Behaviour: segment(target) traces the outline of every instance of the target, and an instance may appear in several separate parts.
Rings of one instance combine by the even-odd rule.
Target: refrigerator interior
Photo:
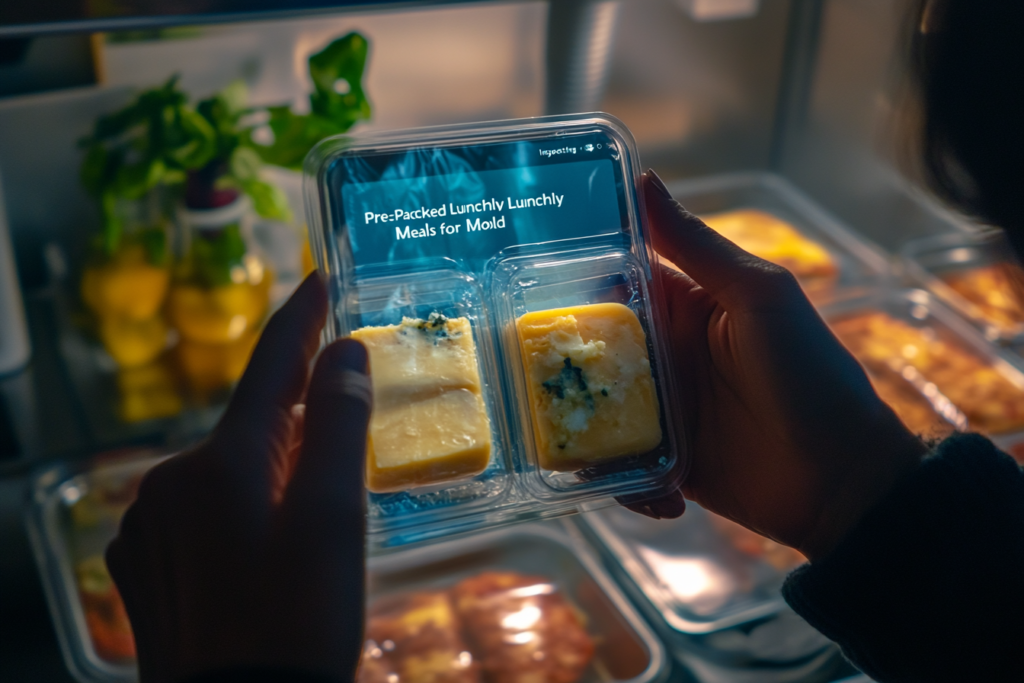
[[[971,226],[936,203],[898,168],[898,113],[906,95],[901,48],[910,0],[757,0],[719,3],[694,0],[531,0],[519,2],[423,3],[374,13],[364,7],[312,17],[279,15],[271,20],[199,25],[93,41],[97,83],[0,98],[0,164],[6,208],[33,346],[33,362],[24,372],[0,379],[0,388],[19,448],[0,461],[0,603],[5,606],[0,625],[0,678],[15,680],[70,680],[60,659],[22,519],[32,475],[44,467],[126,447],[178,448],[201,435],[217,420],[218,405],[174,419],[122,424],[108,409],[112,390],[89,369],[93,353],[68,343],[68,292],[75,289],[87,236],[99,225],[96,207],[79,183],[79,143],[98,115],[122,107],[134,93],[180,72],[182,87],[201,98],[241,79],[253,104],[304,103],[309,89],[305,60],[333,38],[357,29],[372,41],[365,83],[374,117],[356,130],[375,130],[531,116],[572,106],[604,111],[619,117],[635,134],[643,163],[654,168],[675,188],[727,173],[779,178],[856,239],[859,259],[897,279],[905,276],[897,256],[911,240],[969,232]],[[723,674],[712,665],[701,674],[692,662],[687,667],[694,680],[711,681]],[[686,637],[688,653],[725,647]],[[294,175],[281,174],[286,193],[296,194]],[[11,65],[0,64],[0,81],[13,73]]]

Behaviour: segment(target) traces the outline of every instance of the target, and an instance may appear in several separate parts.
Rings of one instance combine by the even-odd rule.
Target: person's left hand
[[[324,349],[310,378],[308,367],[317,350],[327,308],[325,288],[314,273],[269,322],[221,422],[205,442],[154,467],[142,481],[138,498],[123,518],[119,535],[107,549],[107,563],[128,610],[136,640],[140,678],[145,683],[178,681],[231,668],[264,667],[353,680],[361,649],[364,601],[364,458],[371,397],[366,350],[358,342],[342,339]]]

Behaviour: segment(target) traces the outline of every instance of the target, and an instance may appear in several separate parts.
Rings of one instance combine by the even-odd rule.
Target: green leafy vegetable
[[[268,107],[269,125],[275,139],[271,146],[258,145],[253,139],[254,128],[244,122],[255,110],[247,107],[248,92],[243,82],[236,82],[192,107],[174,75],[164,85],[144,92],[122,110],[98,118],[91,135],[80,141],[85,153],[80,175],[84,187],[99,203],[103,220],[101,248],[108,257],[114,254],[121,244],[124,225],[116,210],[118,200],[141,200],[158,187],[181,187],[192,173],[222,167],[228,170],[214,181],[216,188],[234,187],[250,197],[256,212],[265,218],[289,221],[292,215],[284,192],[259,177],[263,162],[298,169],[309,150],[323,138],[346,132],[353,124],[370,116],[371,109],[361,85],[368,52],[367,39],[355,32],[336,40],[309,59],[309,70],[314,86],[308,115],[293,114],[288,106]],[[163,258],[162,254],[151,254],[151,259]]]
[[[351,33],[334,41],[320,52],[309,58],[309,71],[315,90],[310,96],[310,114],[294,114],[288,106],[268,107],[270,118],[268,124],[274,136],[273,144],[268,146],[256,145],[255,148],[265,162],[298,171],[311,148],[325,138],[346,132],[358,121],[370,119],[371,107],[362,86],[362,79],[368,53],[368,41],[358,33]]]

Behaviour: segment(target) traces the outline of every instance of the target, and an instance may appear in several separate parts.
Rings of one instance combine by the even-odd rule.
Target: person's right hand
[[[672,355],[683,401],[676,419],[685,425],[691,467],[682,494],[710,510],[804,553],[812,561],[828,553],[896,481],[919,463],[927,448],[876,394],[861,367],[832,334],[788,271],[747,253],[711,229],[673,200],[657,175],[649,171],[643,185],[655,250],[687,273],[660,266],[660,275],[667,300]]]

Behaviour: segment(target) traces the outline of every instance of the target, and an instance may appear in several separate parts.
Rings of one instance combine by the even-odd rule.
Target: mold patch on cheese
[[[517,320],[517,330],[527,378],[527,395],[540,467],[555,471],[572,471],[619,457],[642,454],[656,448],[662,441],[658,401],[651,371],[644,332],[635,313],[622,304],[605,303],[527,313]]]
[[[393,492],[477,475],[486,469],[490,458],[491,433],[479,375],[476,349],[469,320],[465,317],[451,318],[433,312],[427,319],[404,318],[400,325],[364,327],[351,334],[368,348],[374,396],[374,407],[370,425],[367,456],[367,489],[377,493]]]

